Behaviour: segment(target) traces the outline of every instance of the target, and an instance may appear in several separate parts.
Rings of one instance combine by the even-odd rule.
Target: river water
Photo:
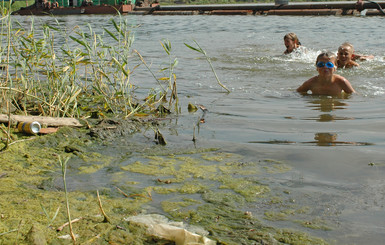
[[[384,130],[385,114],[385,55],[383,17],[294,16],[144,16],[122,16],[138,27],[134,29],[135,41],[133,46],[156,71],[168,62],[168,58],[160,44],[161,39],[168,39],[172,45],[172,55],[180,61],[175,69],[181,113],[170,120],[170,124],[161,130],[168,143],[166,147],[193,147],[193,127],[204,113],[200,110],[193,114],[187,111],[188,103],[204,105],[207,111],[196,135],[196,145],[207,147],[218,147],[223,151],[242,155],[245,162],[257,159],[273,159],[284,162],[292,168],[289,172],[266,179],[271,189],[286,189],[291,193],[294,201],[313,207],[309,216],[320,217],[326,220],[332,229],[310,229],[286,220],[278,221],[264,220],[268,225],[299,229],[337,244],[382,244],[385,237],[385,181],[383,177],[385,172],[385,134]],[[337,98],[299,95],[294,90],[309,78],[317,74],[314,64],[317,53],[323,50],[335,51],[345,41],[352,42],[357,53],[375,55],[374,60],[359,62],[361,66],[350,70],[338,70],[337,73],[347,78],[358,93],[343,99]],[[112,16],[72,16],[57,18],[68,27],[89,23],[95,28],[112,27],[108,20]],[[284,56],[283,36],[289,32],[295,32],[303,45],[310,51],[306,54]],[[138,92],[156,86],[154,79],[142,66],[135,71],[131,79],[138,88]],[[227,93],[219,86],[209,65],[202,55],[187,48],[184,43],[194,46],[194,39],[207,53],[220,80],[232,93]],[[51,17],[36,17],[35,22],[49,22]],[[259,204],[249,204],[252,213],[258,213]],[[263,219],[263,213],[258,215]]]

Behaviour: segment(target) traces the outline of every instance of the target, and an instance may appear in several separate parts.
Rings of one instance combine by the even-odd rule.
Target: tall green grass
[[[157,106],[162,105],[170,111],[177,111],[176,79],[174,69],[178,60],[168,62],[169,66],[162,69],[162,71],[169,70],[169,75],[155,74],[137,50],[133,50],[132,46],[134,39],[131,26],[126,19],[120,18],[111,19],[113,29],[104,29],[103,33],[94,31],[91,25],[77,26],[69,30],[57,23],[37,26],[32,17],[30,26],[26,27],[12,20],[11,16],[6,12],[2,15],[1,24],[2,40],[0,50],[2,70],[0,80],[0,89],[3,95],[8,92],[8,96],[2,96],[0,100],[2,105],[9,103],[17,111],[14,113],[35,114],[57,117],[88,117],[95,111],[101,116],[117,116],[128,117],[139,113],[144,114],[151,114],[158,113]],[[150,74],[156,79],[158,88],[151,89],[148,95],[143,98],[138,98],[130,78],[135,69],[141,65],[146,66]],[[159,48],[163,47],[167,55],[171,59],[171,44],[166,41],[160,44]],[[59,36],[62,44],[58,45]]]
[[[95,31],[91,25],[78,26],[68,29],[57,21],[52,24],[36,24],[34,17],[25,17],[31,19],[29,26],[15,21],[9,10],[10,6],[3,5],[1,9],[0,38],[0,114],[8,114],[8,119],[13,114],[50,116],[55,117],[95,118],[115,117],[126,118],[136,116],[151,116],[158,117],[166,114],[179,112],[176,77],[174,70],[177,64],[177,59],[172,56],[171,42],[165,41],[160,43],[159,48],[165,51],[166,66],[157,71],[153,71],[141,54],[132,48],[134,40],[133,27],[121,16],[115,17],[110,20],[113,28]],[[153,77],[157,81],[148,92],[135,93],[137,88],[131,81],[131,77],[138,66],[146,66],[149,77]],[[11,139],[11,122],[9,122],[7,131],[1,139],[6,149]]]

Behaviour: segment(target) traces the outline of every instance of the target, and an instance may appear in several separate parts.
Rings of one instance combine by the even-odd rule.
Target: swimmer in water
[[[352,45],[348,43],[344,43],[338,48],[337,57],[337,67],[340,68],[346,68],[359,67],[359,65],[357,62],[353,61],[353,57],[354,49]]]
[[[368,56],[356,54],[354,54],[354,49],[353,45],[347,42],[345,42],[338,48],[337,57],[337,67],[340,68],[346,68],[359,67],[359,64],[353,60],[359,60],[363,61],[364,60],[372,59],[375,57],[372,55],[368,55]]]
[[[302,84],[297,90],[298,93],[307,94],[309,90],[314,95],[322,95],[337,96],[344,92],[348,94],[355,93],[355,91],[347,79],[339,75],[334,74],[336,69],[336,65],[337,59],[335,54],[331,52],[324,52],[319,54],[316,60],[316,64],[318,75],[311,78]]]
[[[304,51],[307,49],[300,45],[301,44],[296,34],[294,33],[289,33],[284,36],[284,44],[286,47],[286,51],[285,49],[284,54],[289,54],[293,52],[294,51]]]

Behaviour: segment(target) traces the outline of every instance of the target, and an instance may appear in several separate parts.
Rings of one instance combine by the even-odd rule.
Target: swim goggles
[[[315,65],[319,68],[321,68],[325,66],[325,64],[327,68],[333,68],[334,66],[334,64],[333,63],[329,61],[329,62],[324,63],[326,62],[319,62]]]

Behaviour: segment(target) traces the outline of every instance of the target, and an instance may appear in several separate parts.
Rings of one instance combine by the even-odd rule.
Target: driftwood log
[[[36,121],[40,123],[42,125],[59,127],[60,126],[66,126],[81,127],[82,125],[77,119],[73,118],[60,118],[41,116],[29,116],[11,115],[11,123],[26,122],[31,122]],[[2,114],[0,114],[0,123],[8,123],[9,119],[8,120],[8,115]]]

